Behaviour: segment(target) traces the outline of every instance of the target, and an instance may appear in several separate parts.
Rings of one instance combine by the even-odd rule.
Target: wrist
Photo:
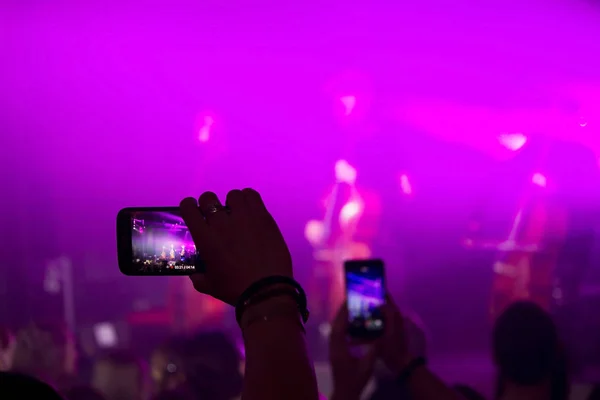
[[[249,332],[256,330],[262,330],[272,328],[279,329],[283,326],[294,326],[296,329],[304,331],[304,327],[297,303],[291,296],[281,295],[266,300],[259,303],[248,306],[239,322],[244,336]]]
[[[248,318],[242,323],[243,318],[249,309],[257,310],[256,305],[262,304],[267,310],[270,306],[264,306],[264,303],[275,298],[285,297],[290,298],[295,300],[296,310],[302,319],[302,328],[309,318],[309,311],[307,307],[307,301],[305,293],[301,286],[297,282],[291,278],[282,276],[271,276],[259,280],[246,289],[239,297],[235,304],[236,320],[242,329],[252,323],[252,319]],[[270,313],[283,314],[281,306],[277,311],[268,310]],[[267,320],[267,315],[263,315],[264,319]],[[269,318],[274,315],[268,315]]]

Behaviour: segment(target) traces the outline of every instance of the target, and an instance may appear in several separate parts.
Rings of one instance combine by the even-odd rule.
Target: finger
[[[384,317],[385,323],[388,327],[387,331],[389,332],[401,329],[404,329],[404,319],[399,309],[396,305],[392,297],[388,294],[386,297],[386,302],[382,308]]]
[[[360,367],[362,374],[368,375],[370,376],[373,370],[379,354],[378,349],[379,351],[379,346],[375,344],[367,345],[364,355],[360,361]]]
[[[380,307],[380,310],[382,314],[384,322],[384,336],[387,337],[392,334],[395,330],[395,315],[394,308],[392,304],[385,302],[387,303]]]
[[[374,345],[373,345],[363,348],[362,355],[358,360],[357,370],[357,374],[356,379],[364,386],[365,386],[373,374],[378,354]]]
[[[347,303],[345,302],[340,306],[332,324],[331,338],[337,337],[341,337],[346,338],[347,334],[348,322],[348,316]]]
[[[365,360],[365,364],[371,367],[374,365],[378,357],[378,343],[376,342],[368,346],[364,359]]]
[[[205,275],[203,274],[193,274],[189,276],[189,277],[192,282],[194,289],[201,293],[209,293],[209,287],[208,282]]]
[[[246,203],[249,209],[254,213],[259,212],[266,212],[266,207],[260,195],[256,190],[250,188],[246,188],[242,190],[242,192]]]
[[[345,302],[340,308],[332,324],[332,330],[329,339],[329,351],[330,361],[341,359],[347,359],[351,357],[350,352],[350,348],[347,339],[346,330],[347,328],[348,314]]]
[[[215,193],[207,191],[203,193],[200,197],[198,202],[201,213],[205,216],[206,220],[209,225],[217,225],[225,221],[227,217],[227,214],[223,206]]]
[[[385,296],[386,304],[390,305],[394,308],[398,308],[397,307],[395,303],[395,302],[392,297],[388,292]]]
[[[266,207],[259,193],[253,189],[247,188],[242,190],[248,211],[252,218],[265,222],[271,229],[266,229],[267,235],[272,235],[273,240],[282,240],[282,234],[275,220]]]
[[[208,226],[199,209],[197,201],[193,198],[184,198],[180,204],[180,212],[183,219],[186,224],[194,242],[199,249],[201,249],[202,245],[206,243],[206,239],[209,237]]]
[[[245,200],[245,196],[241,190],[231,190],[227,195],[226,201],[226,205],[229,211],[235,214],[239,214],[243,209],[247,207]]]
[[[386,294],[385,299],[387,300],[382,308],[384,312],[391,313],[395,313],[400,314],[400,312],[396,304],[391,296],[392,295]]]

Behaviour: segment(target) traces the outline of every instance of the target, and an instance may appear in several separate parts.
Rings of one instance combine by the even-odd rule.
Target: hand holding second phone
[[[225,208],[213,192],[204,192],[197,201],[193,198],[185,198],[180,205],[181,214],[206,265],[206,272],[199,274],[195,274],[190,277],[196,290],[212,296],[234,306],[239,297],[250,285],[263,278],[275,275],[293,277],[291,256],[284,239],[275,221],[266,208],[259,193],[251,189],[229,191]]]
[[[361,356],[353,354],[352,349],[352,345],[357,345],[360,343],[352,343],[347,335],[348,321],[348,312],[346,302],[339,309],[332,326],[331,334],[329,340],[329,359],[332,370],[334,387],[333,400],[343,399],[346,400],[356,400],[360,399],[361,394],[373,374],[374,367],[378,354],[378,342],[362,345],[364,352]]]
[[[408,340],[405,327],[405,320],[390,295],[386,296],[386,302],[382,308],[384,317],[385,328],[383,336],[378,339],[381,351],[380,356],[389,370],[396,376],[402,372],[412,360],[412,356],[409,352],[408,347]]]
[[[387,296],[386,303],[382,308],[384,316],[385,328],[383,336],[370,343],[366,344],[366,353],[361,357],[353,355],[351,349],[352,343],[347,336],[348,318],[347,304],[342,305],[333,324],[329,350],[334,382],[334,400],[341,399],[359,399],[373,372],[376,360],[380,358],[391,372],[397,377],[413,359],[408,350],[408,342],[403,317],[391,297]]]

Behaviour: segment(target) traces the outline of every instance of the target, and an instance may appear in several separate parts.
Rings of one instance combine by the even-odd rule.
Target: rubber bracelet
[[[256,315],[251,315],[246,319],[240,322],[240,327],[242,328],[242,332],[244,332],[253,325],[257,323],[261,322],[265,323],[285,319],[290,319],[295,321],[299,326],[303,333],[307,333],[305,329],[304,324],[300,315],[297,311],[293,311],[288,307],[284,308],[276,308],[260,314]]]
[[[263,278],[252,284],[243,292],[236,303],[236,317],[239,323],[241,316],[253,297],[264,291],[267,288],[274,285],[287,285],[296,290],[297,294],[295,297],[302,320],[305,324],[307,322],[310,314],[307,305],[306,295],[300,284],[290,277],[282,276],[272,276]]]
[[[290,286],[289,286],[272,289],[266,289],[251,297],[241,304],[235,309],[237,323],[240,324],[244,313],[250,306],[258,304],[275,297],[284,296],[288,296],[294,299],[297,304],[299,303],[298,297],[299,297],[298,293],[296,289]]]

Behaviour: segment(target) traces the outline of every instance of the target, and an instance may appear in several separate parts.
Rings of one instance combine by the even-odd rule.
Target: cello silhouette
[[[525,149],[524,153],[517,156],[519,158],[530,156],[534,162],[527,166],[525,173],[529,180],[521,194],[508,238],[502,242],[470,243],[470,247],[494,250],[497,254],[493,267],[494,276],[492,283],[490,305],[490,316],[493,320],[507,307],[517,300],[530,300],[549,311],[556,297],[560,297],[560,289],[556,277],[556,271],[560,254],[565,242],[568,223],[568,214],[566,208],[554,199],[553,193],[556,189],[552,176],[548,179],[536,171],[543,170],[549,163],[548,155],[551,143],[544,141],[539,148]]]

